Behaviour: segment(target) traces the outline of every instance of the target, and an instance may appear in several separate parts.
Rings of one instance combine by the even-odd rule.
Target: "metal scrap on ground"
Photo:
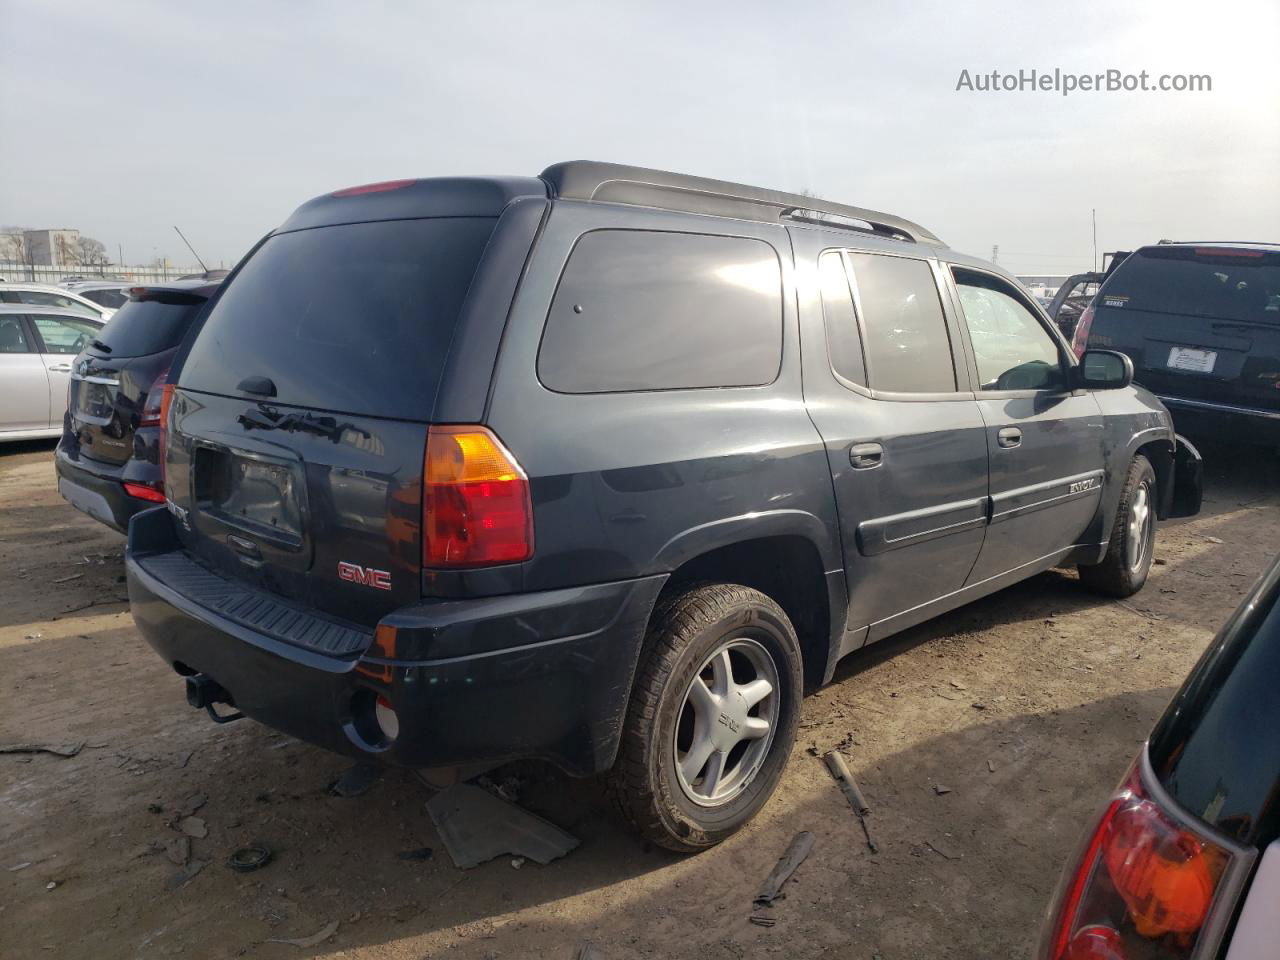
[[[0,744],[0,754],[31,753],[43,752],[67,758],[76,756],[85,746],[85,741],[77,741],[60,744],[36,744],[32,743]]]
[[[753,900],[753,904],[758,906],[771,904],[782,895],[783,886],[813,849],[815,841],[814,835],[807,831],[802,831],[795,836],[769,875]]]
[[[381,777],[383,769],[380,765],[361,761],[355,764],[329,786],[329,793],[336,796],[347,798],[357,797],[363,794]]]
[[[563,856],[580,844],[578,839],[545,820],[478,787],[467,784],[456,784],[431,798],[425,806],[455,866],[466,870],[503,854],[521,855],[544,865]]]
[[[269,943],[278,943],[290,945],[302,948],[308,948],[316,946],[336,933],[341,921],[334,920],[316,933],[308,937],[292,939],[270,938],[262,942]]]
[[[861,824],[868,847],[872,853],[878,853],[878,846],[872,837],[866,818],[870,810],[848,767],[843,755],[836,751],[831,751],[825,755],[824,760],[830,772],[858,817]]]

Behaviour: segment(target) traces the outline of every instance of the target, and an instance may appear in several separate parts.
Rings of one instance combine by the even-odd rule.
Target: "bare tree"
[[[87,266],[103,267],[110,264],[105,245],[101,242],[91,237],[81,236],[78,240],[77,254],[80,264]]]

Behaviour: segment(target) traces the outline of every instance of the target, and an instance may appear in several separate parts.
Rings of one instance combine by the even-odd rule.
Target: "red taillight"
[[[1126,960],[1122,939],[1115,930],[1104,925],[1095,925],[1080,929],[1068,944],[1061,960]]]
[[[128,495],[141,500],[158,503],[163,503],[166,499],[162,484],[155,487],[138,483],[124,482],[122,486]]]
[[[532,508],[528,480],[521,467],[493,434],[481,426],[434,426],[429,429],[424,461],[423,512],[423,564],[429,568],[475,567],[520,562],[533,555]]]
[[[1090,304],[1082,313],[1073,332],[1072,343],[1072,349],[1077,359],[1081,358],[1087,347],[1090,329],[1094,318],[1095,312],[1094,306]]]
[[[140,415],[139,427],[159,426],[161,422],[161,409],[164,393],[164,389],[167,383],[168,370],[166,369],[157,376],[149,390]]]
[[[413,178],[373,183],[355,186],[332,192],[331,197],[344,197],[371,193],[391,191],[409,186],[417,182]]]
[[[1125,960],[1130,956],[1190,957],[1210,911],[1218,885],[1232,854],[1178,820],[1149,796],[1136,766],[1105,810],[1063,888],[1040,956],[1052,960]]]
[[[170,410],[175,389],[173,384],[167,382],[162,386],[159,419],[158,458],[161,476],[161,488],[163,486],[166,470],[167,440]]]
[[[1215,257],[1240,257],[1254,259],[1263,258],[1266,254],[1262,251],[1249,250],[1234,248],[1195,248],[1194,252],[1196,256]]]

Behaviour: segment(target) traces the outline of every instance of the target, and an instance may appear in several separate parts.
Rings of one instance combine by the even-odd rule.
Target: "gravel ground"
[[[746,830],[713,851],[687,859],[643,847],[602,807],[597,783],[569,780],[537,764],[516,767],[521,802],[582,838],[581,848],[547,867],[501,859],[464,873],[452,867],[423,809],[429,791],[407,773],[389,772],[357,799],[327,793],[347,761],[248,722],[219,727],[186,706],[180,682],[137,635],[124,601],[122,538],[74,511],[56,493],[50,443],[0,447],[0,744],[85,742],[76,756],[0,754],[0,957],[156,957],[562,958],[589,940],[606,960],[625,958],[977,958],[1026,957],[1063,861],[1108,788],[1117,782],[1170,695],[1280,542],[1280,491],[1274,454],[1211,449],[1206,509],[1197,519],[1161,526],[1153,574],[1144,591],[1126,603],[1085,594],[1072,571],[1051,571],[846,659],[831,685],[805,702],[802,737],[775,798]],[[774,927],[749,924],[752,895],[795,832],[814,832],[817,845],[773,911]],[[880,854],[870,854],[847,804],[813,753],[841,746],[869,801]],[[235,874],[225,864],[231,851],[255,840],[270,845],[276,858],[256,874]],[[309,948],[273,942],[324,933],[336,922],[336,932]],[[193,806],[197,820],[188,855],[178,824]],[[433,847],[430,860],[402,860],[397,852]]]

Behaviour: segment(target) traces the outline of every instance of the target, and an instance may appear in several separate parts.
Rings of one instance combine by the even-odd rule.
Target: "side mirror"
[[[1085,350],[1076,369],[1078,386],[1088,389],[1120,389],[1128,386],[1133,382],[1134,370],[1132,360],[1126,355],[1117,351],[1103,350]]]

